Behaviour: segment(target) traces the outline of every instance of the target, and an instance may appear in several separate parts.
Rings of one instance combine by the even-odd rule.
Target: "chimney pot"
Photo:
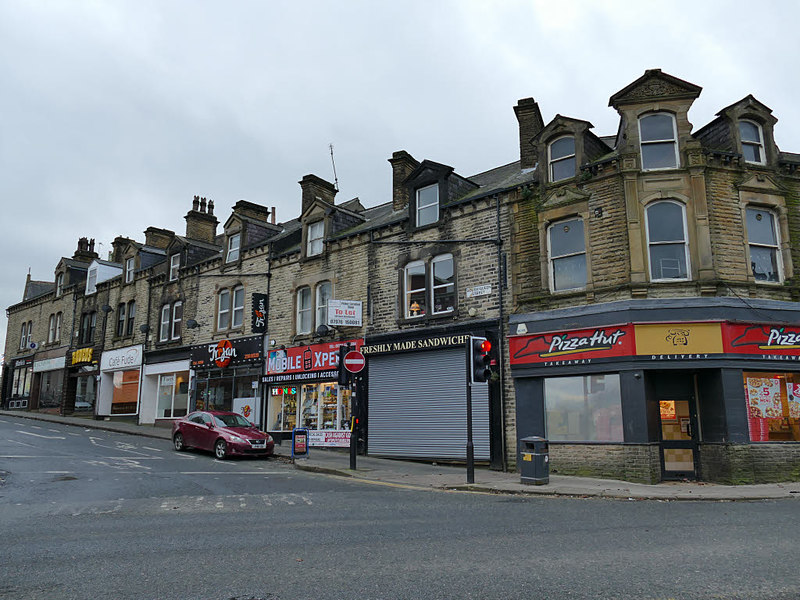
[[[192,210],[197,211],[198,211],[199,207],[199,196],[195,195],[193,199]]]
[[[202,213],[206,213],[206,199],[205,197],[201,197],[200,202],[200,212]]]
[[[209,216],[213,216],[214,204],[213,200],[209,200],[208,203],[208,208],[207,213]]]

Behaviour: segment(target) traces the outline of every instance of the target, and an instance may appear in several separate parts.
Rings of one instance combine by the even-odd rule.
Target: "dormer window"
[[[679,164],[677,142],[677,134],[674,116],[668,113],[656,113],[646,115],[639,119],[642,170],[653,170],[677,168]]]
[[[324,221],[319,221],[309,225],[307,232],[307,247],[306,256],[315,256],[321,254],[323,251],[324,227]]]
[[[763,133],[760,125],[752,121],[742,120],[739,123],[739,130],[742,147],[742,152],[746,162],[761,165],[765,164],[765,155],[763,139]]]
[[[420,227],[434,223],[439,220],[439,188],[438,184],[427,186],[416,191],[416,226]]]
[[[62,295],[63,291],[64,273],[58,273],[56,277],[55,286],[55,293],[56,297],[60,297]]]
[[[566,136],[558,139],[550,144],[548,148],[549,156],[549,163],[550,181],[555,182],[570,178],[575,176],[576,159],[575,152],[575,140],[573,136]]]
[[[125,282],[130,283],[134,281],[134,273],[135,259],[132,257],[126,260],[125,265]]]
[[[240,252],[240,243],[241,235],[237,233],[229,236],[228,241],[228,248],[226,258],[226,263],[234,262],[239,260]]]
[[[180,254],[173,254],[170,258],[169,280],[174,281],[178,279],[178,275],[180,266]]]

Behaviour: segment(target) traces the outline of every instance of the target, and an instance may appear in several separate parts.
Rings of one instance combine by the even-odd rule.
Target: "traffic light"
[[[470,337],[470,352],[471,380],[473,383],[478,382],[485,382],[489,380],[491,376],[491,371],[490,367],[491,357],[489,356],[492,346],[491,342],[485,338],[481,337]]]
[[[350,345],[343,345],[339,347],[338,374],[338,384],[342,386],[349,385],[351,373],[346,370],[344,358],[350,349]]]

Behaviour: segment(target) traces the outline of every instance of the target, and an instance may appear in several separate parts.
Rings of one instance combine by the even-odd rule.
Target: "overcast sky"
[[[359,197],[368,208],[391,200],[391,153],[403,149],[417,158],[442,162],[466,177],[518,159],[518,133],[513,107],[520,98],[535,97],[548,123],[557,113],[590,121],[597,135],[614,135],[619,120],[608,104],[609,97],[652,67],[704,87],[689,116],[696,131],[722,108],[752,93],[780,119],[774,133],[781,150],[800,152],[797,72],[799,4],[795,2],[686,2],[527,0],[496,2],[485,0],[328,1],[78,0],[31,1],[1,0],[0,5],[0,197],[3,209],[0,274],[0,305],[19,303],[29,268],[33,279],[52,281],[59,257],[72,255],[81,236],[95,238],[103,256],[117,234],[143,241],[148,225],[185,233],[184,217],[195,194],[213,199],[221,223],[239,198],[277,208],[279,222],[299,216],[301,177],[311,173],[333,182],[329,144],[333,144],[340,190],[337,202]],[[6,320],[0,316],[0,351],[4,346]]]

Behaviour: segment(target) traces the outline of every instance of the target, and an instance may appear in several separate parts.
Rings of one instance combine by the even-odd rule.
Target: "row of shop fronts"
[[[101,419],[130,419],[142,424],[166,425],[196,409],[238,411],[280,441],[289,440],[294,427],[308,427],[312,446],[349,447],[353,416],[360,420],[360,450],[383,456],[464,460],[466,444],[466,375],[465,346],[473,329],[453,332],[444,329],[377,337],[369,343],[355,339],[264,350],[264,335],[250,336],[183,348],[145,352],[140,345],[102,352],[99,357],[91,347],[74,350],[56,358],[39,359],[33,356],[13,363],[14,387],[10,392],[7,408],[78,414]],[[475,459],[502,466],[502,445],[491,441],[501,439],[499,384],[476,384],[473,390]],[[343,345],[365,354],[368,366],[345,385],[338,384],[339,347]]]
[[[652,482],[668,479],[701,479],[735,483],[792,479],[800,476],[800,325],[800,314],[783,303],[761,302],[763,323],[738,319],[739,311],[716,303],[644,300],[619,303],[613,311],[581,308],[512,316],[506,341],[515,402],[516,439],[504,440],[505,409],[500,368],[489,382],[472,386],[475,459],[501,469],[521,438],[536,435],[548,438],[553,471]],[[376,456],[462,461],[466,453],[466,347],[470,334],[500,339],[496,321],[453,327],[264,350],[262,335],[146,353],[140,345],[106,352],[97,358],[92,348],[79,349],[60,357],[29,357],[12,362],[7,408],[82,413],[99,418],[131,418],[142,424],[165,425],[195,409],[235,410],[280,440],[289,440],[294,427],[308,427],[312,446],[349,446],[352,418],[360,420],[360,449]],[[338,384],[339,347],[345,344],[364,354],[368,366],[347,385]]]

